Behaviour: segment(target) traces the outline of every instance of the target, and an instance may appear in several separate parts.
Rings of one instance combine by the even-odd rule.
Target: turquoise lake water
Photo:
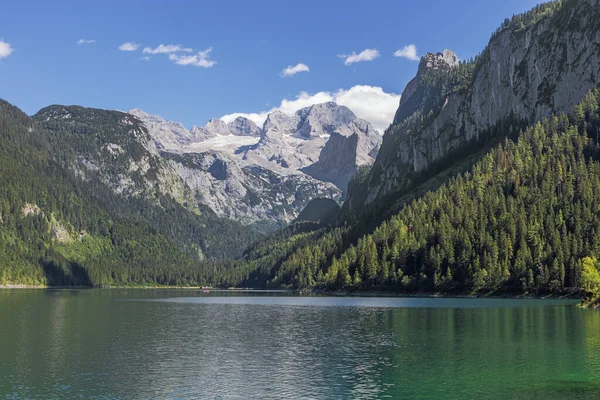
[[[600,312],[576,308],[576,300],[544,300],[323,297],[304,297],[279,293],[243,293],[134,289],[130,290],[0,290],[0,399],[50,399],[81,398],[104,399],[198,398],[249,399],[307,398],[324,399],[362,398],[427,399],[600,399]]]

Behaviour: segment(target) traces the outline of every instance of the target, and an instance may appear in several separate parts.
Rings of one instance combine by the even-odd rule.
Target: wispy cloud
[[[83,39],[79,39],[76,43],[78,45],[88,44],[92,44],[96,43],[96,40],[92,39],[87,39],[81,38]]]
[[[344,59],[344,65],[350,65],[354,63],[367,61],[371,61],[380,56],[379,50],[373,49],[366,49],[361,52],[357,54],[356,52],[352,52],[352,54],[346,55],[339,55],[338,57]]]
[[[308,72],[310,71],[309,67],[305,64],[301,63],[298,64],[294,66],[290,65],[282,71],[281,75],[285,77],[293,76],[297,73],[302,72]]]
[[[169,54],[169,59],[178,65],[189,65],[204,68],[208,68],[212,67],[217,63],[214,61],[209,59],[212,48],[208,48],[193,55]]]
[[[13,51],[13,49],[9,43],[5,42],[2,40],[0,40],[0,58],[4,58],[9,56]]]
[[[139,60],[148,61],[149,61],[151,57],[147,56],[142,57],[138,58]]]
[[[184,52],[189,53],[194,51],[190,48],[185,48],[180,45],[174,45],[172,44],[166,45],[161,44],[155,48],[147,47],[143,48],[143,53],[150,54],[167,54],[180,52]]]
[[[194,49],[177,44],[161,44],[154,48],[150,47],[143,48],[142,52],[145,54],[165,54],[175,64],[185,66],[193,66],[201,68],[211,68],[217,63],[210,59],[210,54],[213,50],[212,47],[202,51],[195,51]],[[124,43],[120,48],[126,45],[132,44],[137,46],[136,50],[139,45],[135,43]],[[141,60],[149,61],[150,57],[142,57]]]
[[[140,46],[140,44],[133,42],[125,42],[119,46],[119,50],[124,51],[136,51]]]
[[[254,113],[234,113],[226,115],[220,118],[227,123],[233,121],[236,117],[241,116],[248,118],[261,127],[269,113],[278,110],[286,114],[291,115],[300,109],[312,105],[332,101],[350,108],[357,116],[370,122],[374,128],[378,130],[382,133],[392,122],[400,100],[400,94],[385,93],[381,87],[361,85],[356,85],[347,90],[341,89],[335,92],[319,92],[312,94],[305,92],[300,92],[295,99],[283,99],[278,107],[271,108],[271,110]]]
[[[395,57],[400,57],[405,58],[409,60],[415,61],[419,61],[420,58],[417,53],[417,48],[414,44],[410,44],[396,51],[394,54]]]

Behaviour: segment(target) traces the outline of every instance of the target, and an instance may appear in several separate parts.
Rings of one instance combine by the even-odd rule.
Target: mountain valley
[[[184,125],[134,108],[127,113],[74,106],[48,106],[30,118],[5,103],[2,120],[4,148],[37,155],[23,159],[22,171],[37,171],[41,187],[33,194],[6,175],[0,229],[6,242],[20,243],[13,257],[37,272],[5,272],[0,282],[18,282],[33,274],[35,282],[55,284],[57,271],[65,275],[57,281],[69,284],[82,281],[82,270],[91,276],[83,280],[91,285],[128,283],[209,284],[220,286],[362,290],[373,288],[395,291],[558,293],[595,292],[596,257],[600,256],[597,186],[600,53],[599,0],[551,1],[508,19],[492,34],[489,44],[475,59],[461,60],[450,50],[422,55],[416,75],[406,86],[394,119],[383,135],[346,107],[332,102],[318,103],[292,113],[270,112],[261,126],[240,115],[228,123],[218,118],[188,130]],[[167,256],[179,259],[180,270],[160,258],[151,263],[132,250],[152,240],[160,240]],[[128,221],[139,228],[124,248],[108,226],[118,224],[127,232]],[[114,256],[110,274],[98,271],[102,249]],[[138,267],[119,275],[117,264],[131,260]],[[60,175],[58,198],[50,192],[48,180]],[[6,152],[3,161],[11,171],[20,168]],[[29,159],[43,161],[29,165]]]

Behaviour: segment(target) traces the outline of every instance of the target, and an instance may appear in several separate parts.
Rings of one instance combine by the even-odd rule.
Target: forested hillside
[[[467,169],[469,165],[468,159],[481,157],[495,144],[554,113],[567,112],[600,83],[600,3],[596,0],[562,0],[540,4],[528,12],[508,18],[492,35],[488,44],[476,58],[460,62],[450,50],[434,54],[428,53],[422,57],[417,74],[405,88],[394,122],[386,132],[381,149],[369,176],[357,191],[348,193],[353,210],[388,208],[396,199],[413,190],[426,180],[449,168]]]
[[[147,149],[154,145],[146,129],[138,119],[127,113],[74,106],[50,106],[39,111],[34,117],[48,133],[48,138],[53,156],[62,167],[71,171],[78,177],[89,194],[96,198],[112,216],[137,220],[150,224],[194,259],[221,259],[239,256],[247,246],[259,237],[255,231],[229,219],[219,217],[209,208],[197,200],[191,190],[162,158]]]
[[[417,76],[408,85],[373,167],[361,166],[348,185],[348,197],[341,211],[333,201],[314,200],[293,224],[262,239],[251,229],[218,217],[176,173],[170,159],[161,159],[150,134],[138,118],[121,112],[51,105],[31,118],[7,103],[0,100],[0,284],[99,285],[145,284],[280,287],[356,290],[376,288],[393,291],[560,293],[600,291],[600,99],[600,55],[599,0],[553,1],[506,20],[494,34],[485,50],[476,58],[462,63],[451,51],[423,56]]]
[[[196,242],[203,243],[201,234],[210,228],[201,224],[211,219],[198,220],[196,231],[187,229],[186,225],[176,217],[182,213],[179,206],[169,199],[155,198],[154,203],[132,200],[126,201],[116,195],[107,187],[96,181],[83,181],[63,165],[69,161],[72,152],[64,140],[70,140],[76,150],[76,144],[90,146],[98,139],[94,132],[74,130],[49,132],[19,110],[4,101],[0,101],[0,284],[95,285],[128,284],[204,284],[214,281],[215,265],[210,268],[200,264],[198,255],[170,240],[182,234],[197,235]],[[149,225],[143,217],[158,213],[154,207],[161,207],[166,218],[173,218],[161,225],[159,219],[154,219],[156,226]],[[220,225],[215,217],[212,229],[218,235],[227,234],[226,225]],[[88,134],[88,138],[76,141],[76,134]]]
[[[262,277],[267,285],[278,286],[359,289],[383,286],[393,290],[466,292],[477,291],[554,292],[575,291],[597,287],[596,276],[589,267],[600,253],[600,92],[596,90],[588,95],[570,114],[553,116],[526,130],[516,142],[508,139],[491,151],[468,172],[455,177],[435,191],[413,201],[370,234],[363,235],[354,246],[351,237],[356,234],[354,228],[344,227],[289,236],[271,243],[272,251],[264,250],[248,255],[261,265]],[[277,253],[282,257],[273,261],[272,256]]]
[[[597,237],[599,212],[598,181],[598,91],[585,95],[598,86],[600,33],[598,0],[563,0],[542,4],[526,13],[509,18],[493,33],[488,45],[477,58],[461,62],[452,51],[422,56],[416,77],[407,84],[393,123],[386,132],[377,160],[370,171],[360,171],[351,182],[341,216],[328,227],[323,226],[297,234],[282,232],[280,237],[252,247],[245,259],[257,268],[248,280],[274,286],[358,289],[381,287],[388,290],[468,292],[475,291],[564,292],[593,289],[598,264],[594,259],[600,251]]]

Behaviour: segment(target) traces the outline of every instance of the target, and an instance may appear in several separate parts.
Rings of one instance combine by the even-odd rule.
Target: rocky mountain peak
[[[296,114],[299,119],[296,135],[303,138],[318,137],[329,135],[329,133],[325,127],[329,129],[334,129],[341,126],[345,126],[357,119],[356,115],[347,107],[339,105],[334,102],[325,102],[327,103],[316,104],[299,110]]]
[[[423,56],[421,73],[406,86],[391,130],[387,133],[380,153],[368,181],[367,203],[376,201],[393,193],[401,194],[422,182],[422,178],[434,166],[452,159],[457,160],[483,147],[493,135],[508,135],[517,133],[522,128],[557,112],[566,112],[600,83],[600,35],[598,22],[600,18],[600,0],[578,0],[565,2],[548,2],[527,13],[509,20],[494,33],[487,46],[475,60],[466,65],[462,74],[440,74],[426,90],[420,90],[423,73],[429,69],[447,69],[460,68],[453,53]]]
[[[157,149],[165,149],[176,148],[188,144],[193,141],[193,138],[189,131],[180,123],[166,120],[157,115],[151,115],[138,108],[128,110],[128,114],[132,115],[139,119],[147,129]]]
[[[286,134],[290,135],[295,131],[298,124],[298,116],[290,116],[278,110],[276,110],[268,115],[263,127],[262,137],[268,136],[272,136],[274,134]]]
[[[244,117],[240,116],[233,121],[226,125],[227,126],[231,134],[238,136],[260,136],[261,130],[254,122]]]
[[[190,133],[191,134],[193,138],[192,143],[195,143],[204,141],[217,136],[215,133],[209,130],[202,126],[196,126],[196,125],[191,128]]]
[[[455,53],[447,49],[446,49],[441,53],[426,53],[421,59],[419,65],[417,76],[422,75],[427,72],[433,70],[449,70],[454,67],[458,66],[459,62],[458,58]]]
[[[205,130],[208,131],[211,137],[221,136],[225,136],[232,135],[227,125],[223,120],[214,118],[210,120],[204,127]]]
[[[346,125],[335,127],[331,125],[324,127],[331,135],[319,154],[319,159],[313,164],[301,170],[317,179],[333,183],[340,189],[345,191],[351,178],[361,165],[369,165],[373,163],[381,145],[382,138],[376,130],[366,121],[357,118]]]
[[[244,156],[246,160],[262,159],[289,170],[300,170],[320,180],[334,183],[344,191],[348,180],[358,165],[372,162],[381,142],[381,136],[368,122],[358,118],[350,109],[333,102],[327,102],[309,106],[299,110],[292,116],[277,110],[269,114],[264,124],[260,141],[246,150]],[[343,161],[339,163],[328,161],[336,157],[344,157]],[[320,156],[326,145],[327,149],[324,156]],[[331,166],[335,171],[324,171]],[[307,168],[317,163],[314,168]],[[329,143],[333,136],[337,137]],[[348,151],[349,155],[341,154]]]
[[[137,117],[148,117],[149,115],[144,111],[138,108],[136,108],[129,110],[128,113]],[[158,117],[157,115],[156,117]]]
[[[400,107],[407,103],[416,90],[423,77],[428,73],[432,71],[448,71],[457,66],[458,66],[459,62],[458,58],[455,53],[447,49],[440,53],[427,53],[421,58],[416,76],[407,84],[402,94],[400,102]]]

